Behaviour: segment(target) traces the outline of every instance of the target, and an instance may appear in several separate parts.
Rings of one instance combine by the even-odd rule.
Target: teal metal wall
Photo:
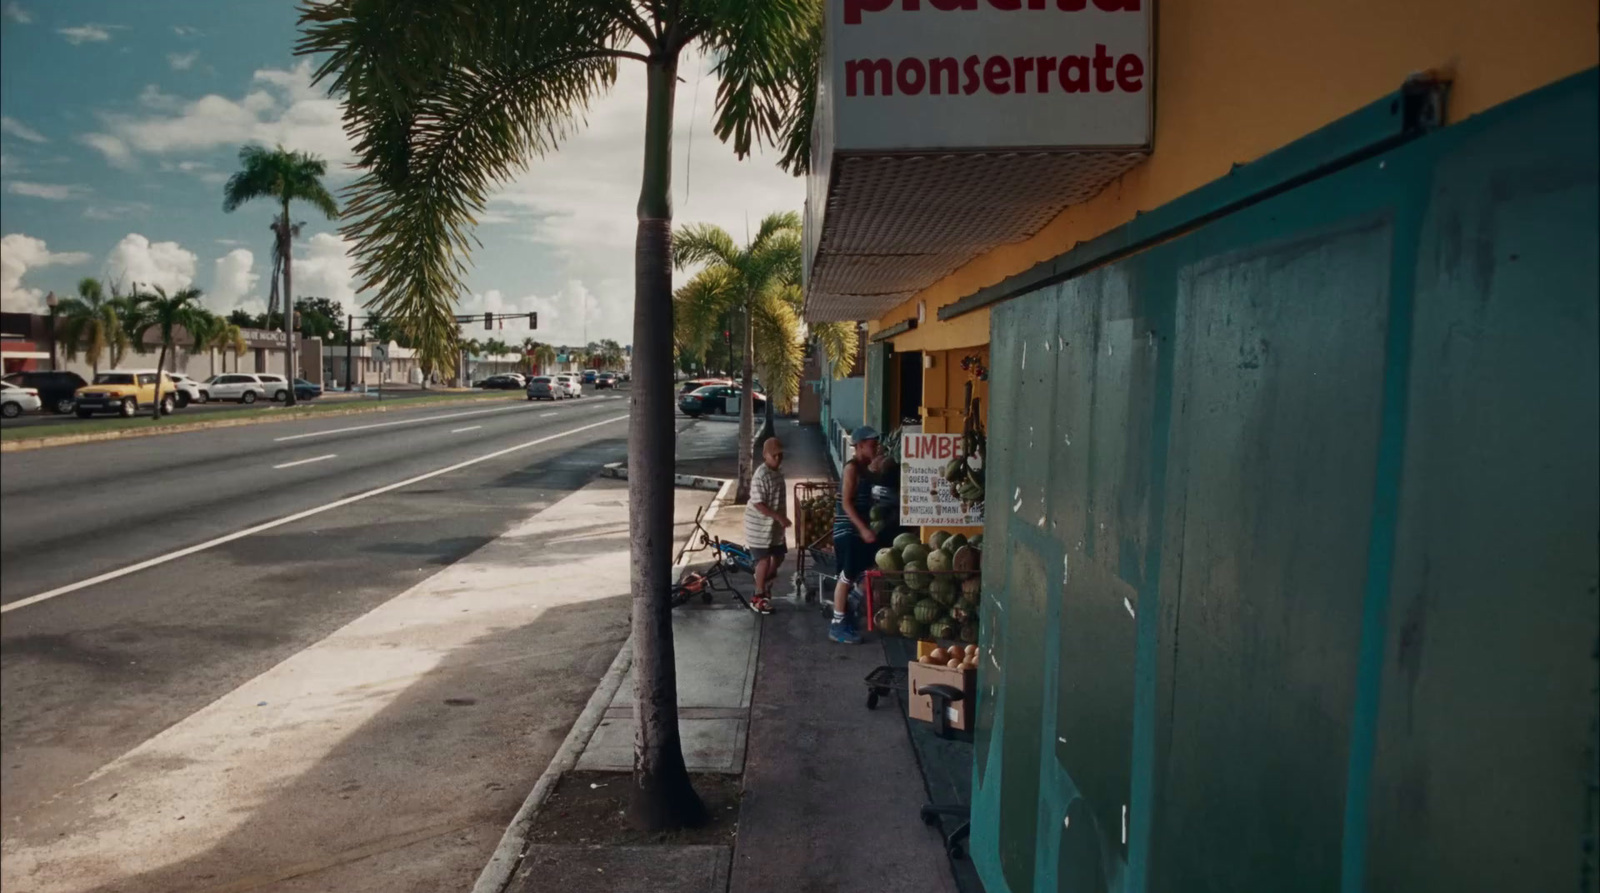
[[[1195,227],[997,306],[992,316],[993,367],[984,636],[975,754],[973,856],[989,893],[1036,891],[1595,891],[1597,694],[1600,690],[1597,546],[1600,542],[1600,296],[1597,76],[1593,70],[1469,120],[1362,154],[1346,151],[1362,121],[1346,121],[1246,169],[1236,181],[1269,196],[1256,202],[1194,201],[1140,219],[1189,214]]]

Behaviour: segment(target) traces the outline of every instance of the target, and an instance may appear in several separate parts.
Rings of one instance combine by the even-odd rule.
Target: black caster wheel
[[[920,816],[923,823],[930,827],[937,827],[940,822],[940,818],[939,814],[924,807],[920,812]]]
[[[866,706],[868,710],[874,710],[879,702],[879,693],[875,691],[870,691],[867,697]]]
[[[947,854],[950,859],[959,860],[964,857],[964,849],[963,845],[958,843],[947,847]]]

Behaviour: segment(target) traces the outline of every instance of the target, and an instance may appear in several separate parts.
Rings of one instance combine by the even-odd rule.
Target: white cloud
[[[149,215],[152,206],[144,202],[118,202],[109,204],[91,204],[84,209],[83,216],[88,219],[99,220],[112,220],[135,215]]]
[[[181,26],[173,26],[173,32],[180,37],[193,37],[198,36],[202,33],[199,29],[191,26]]]
[[[37,131],[14,118],[7,116],[0,116],[0,133],[9,134],[34,143],[45,143],[49,140]]]
[[[86,194],[88,190],[83,187],[75,185],[49,184],[19,181],[14,181],[9,184],[8,191],[14,194],[44,199],[54,201],[60,201],[80,197]]]
[[[183,100],[150,87],[141,94],[140,104],[156,112],[148,115],[106,114],[107,132],[84,135],[83,140],[101,151],[113,165],[125,166],[135,153],[158,155],[253,143],[279,145],[316,154],[329,162],[330,174],[341,175],[354,156],[343,129],[339,104],[309,84],[313,69],[309,61],[303,61],[290,70],[264,68],[253,75],[257,88],[236,99],[210,94],[194,100]]]
[[[81,252],[49,252],[45,241],[20,233],[12,233],[0,238],[0,306],[9,312],[37,312],[43,309],[44,290],[22,285],[22,278],[31,270],[53,266],[81,264],[91,259],[89,254]]]
[[[480,315],[486,311],[511,317],[537,312],[539,329],[530,332],[525,319],[509,320],[505,329],[484,330],[481,321],[462,325],[462,334],[468,338],[498,337],[502,340],[519,342],[530,335],[544,342],[571,345],[579,345],[609,337],[628,344],[632,339],[624,333],[631,332],[631,302],[626,308],[614,302],[604,302],[581,281],[567,281],[554,295],[527,294],[512,299],[496,288],[462,298],[457,313],[464,315]]]
[[[140,286],[159,286],[170,293],[193,284],[197,262],[197,256],[173,241],[152,243],[145,235],[130,232],[111,251],[107,258],[105,268],[108,277],[114,282],[119,282],[124,290],[132,291],[136,282]]]
[[[79,136],[81,142],[101,152],[110,164],[116,167],[125,169],[133,167],[135,163],[133,155],[127,143],[117,137],[102,133],[90,133]]]
[[[531,161],[529,170],[492,197],[492,211],[521,216],[525,238],[552,251],[568,283],[553,301],[552,325],[563,325],[561,337],[576,342],[582,337],[575,290],[593,290],[588,338],[610,337],[629,344],[632,331],[633,282],[631,264],[636,227],[635,208],[640,184],[646,87],[643,65],[622,63],[614,91],[591,108],[586,125],[551,155]],[[711,123],[717,84],[705,59],[692,59],[683,66],[685,80],[677,94],[672,195],[676,225],[705,221],[723,227],[739,241],[768,213],[803,209],[804,180],[787,175],[776,167],[777,152],[767,151],[741,161],[713,133]]]
[[[166,56],[170,66],[173,70],[187,70],[191,68],[200,55],[199,51],[192,51],[187,53],[170,53]]]
[[[6,18],[21,24],[30,24],[34,20],[31,12],[25,9],[15,0],[9,0],[0,12]]]
[[[297,250],[291,271],[294,294],[300,297],[325,297],[343,304],[347,309],[357,306],[354,276],[354,263],[349,254],[349,242],[332,233],[318,233],[310,238],[303,252]]]
[[[265,304],[255,292],[260,277],[253,269],[254,260],[252,251],[242,248],[236,248],[215,260],[212,284],[207,294],[207,303],[214,312],[225,314],[249,303],[251,310],[265,310]]]
[[[110,28],[115,27],[90,23],[80,26],[66,27],[58,29],[58,33],[64,37],[68,43],[75,46],[90,43],[106,42],[111,39]]]

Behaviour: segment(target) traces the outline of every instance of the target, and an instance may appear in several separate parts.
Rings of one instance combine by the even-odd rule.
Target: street
[[[583,535],[602,511],[623,512],[617,495],[602,508],[575,503],[602,465],[626,456],[626,391],[565,402],[442,407],[225,429],[4,454],[0,489],[1,612],[0,696],[7,706],[0,724],[0,819],[5,827],[6,882],[52,876],[48,889],[174,889],[179,880],[205,890],[202,877],[163,876],[130,886],[115,867],[88,867],[80,877],[49,861],[98,810],[83,794],[114,765],[120,778],[144,765],[130,755],[170,737],[227,695],[306,655],[355,620],[375,621],[379,608],[530,518]],[[504,780],[506,772],[537,773],[542,765],[521,765],[504,746],[531,734],[547,758],[627,632],[627,599],[585,603],[583,588],[558,587],[549,596],[550,616],[517,629],[508,653],[491,652],[474,660],[502,665],[513,656],[533,663],[497,683],[547,708],[516,714],[512,730],[492,711],[474,749],[500,777],[491,793],[459,806],[471,815],[444,823],[460,844],[441,871],[474,871],[528,785]],[[332,866],[376,845],[362,827],[382,825],[384,805],[369,801],[340,827],[316,826],[305,797],[272,815],[269,825],[300,828],[313,821]],[[255,870],[280,879],[299,875],[280,853],[256,854]],[[542,536],[515,549],[534,560],[547,544],[562,552],[564,538]],[[440,835],[438,815],[420,839],[414,823],[398,834],[411,844]],[[368,742],[361,758],[389,759],[396,743]],[[224,731],[216,747],[249,744],[246,732]],[[606,531],[625,544],[625,511]],[[386,669],[388,684],[409,671],[399,666]],[[731,426],[709,426],[713,436],[726,439]],[[514,631],[491,627],[480,632],[509,637]],[[626,561],[615,566],[626,593]],[[414,889],[432,889],[429,874]]]

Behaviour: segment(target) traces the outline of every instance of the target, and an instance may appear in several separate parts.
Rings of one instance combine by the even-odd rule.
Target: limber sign
[[[964,510],[961,502],[952,495],[949,483],[943,477],[944,468],[957,456],[961,440],[961,434],[904,433],[901,442],[900,524],[908,526],[979,526],[984,523],[981,504]]]
[[[1150,0],[829,0],[827,72],[836,113],[835,146],[840,151],[881,151],[1085,148],[1142,148],[1150,145],[1150,100],[1154,74],[1150,56]]]

